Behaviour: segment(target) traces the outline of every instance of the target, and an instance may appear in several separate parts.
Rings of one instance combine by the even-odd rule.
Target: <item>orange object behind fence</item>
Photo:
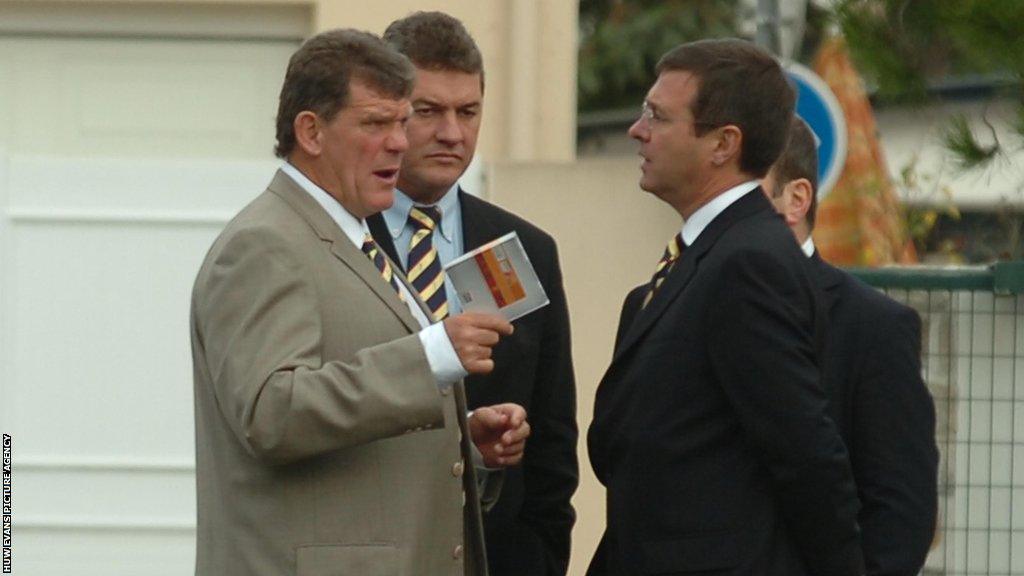
[[[841,37],[825,41],[815,60],[814,68],[833,91],[843,110],[847,125],[848,149],[845,166],[835,187],[819,206],[813,238],[822,257],[834,264],[845,266],[878,266],[888,264],[917,262],[917,255],[907,230],[902,211],[878,138],[874,114],[861,78],[852,64],[845,42]]]

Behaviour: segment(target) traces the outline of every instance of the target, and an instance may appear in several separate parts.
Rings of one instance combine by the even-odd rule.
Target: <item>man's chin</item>
[[[377,188],[368,199],[367,206],[372,214],[384,211],[391,207],[394,203],[394,189],[390,187],[386,188]]]
[[[432,202],[438,199],[454,186],[464,171],[453,170],[442,173],[435,171],[429,174],[424,174],[422,178],[399,179],[398,189],[417,202]]]
[[[468,169],[468,164],[461,159],[453,159],[443,158],[441,159],[429,159],[424,168],[423,173],[424,179],[439,183],[449,180],[453,182],[459,178]]]
[[[641,180],[639,186],[641,190],[663,201],[671,203],[668,199],[672,194],[671,189],[664,186],[659,186],[658,183]]]

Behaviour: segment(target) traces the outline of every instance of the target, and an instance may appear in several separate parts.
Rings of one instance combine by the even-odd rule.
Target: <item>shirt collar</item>
[[[366,235],[370,233],[364,220],[357,218],[350,213],[333,197],[320,187],[314,183],[300,171],[286,161],[281,168],[282,172],[292,178],[297,184],[320,204],[357,248],[361,249]]]
[[[407,224],[410,211],[415,204],[413,200],[396,187],[394,205],[382,213],[389,232],[394,240],[398,239]],[[440,232],[445,239],[452,241],[459,210],[458,191],[458,182],[450,188],[434,206],[440,209],[441,215]]]
[[[741,197],[757,188],[759,184],[757,180],[751,180],[738,185],[720,194],[692,214],[684,223],[681,232],[684,243],[688,246],[692,246],[704,229],[722,212]]]
[[[812,237],[808,236],[807,240],[801,245],[801,248],[807,257],[813,257],[815,250],[815,246]]]

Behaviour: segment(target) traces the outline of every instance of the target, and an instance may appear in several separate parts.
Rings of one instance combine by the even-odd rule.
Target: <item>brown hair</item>
[[[743,136],[739,168],[745,173],[757,178],[763,177],[782,151],[789,122],[793,114],[795,94],[777,61],[768,53],[749,42],[737,39],[714,39],[686,43],[671,50],[660,59],[656,68],[658,74],[668,71],[684,71],[693,74],[698,81],[697,95],[692,106],[696,133],[699,137],[712,129],[733,124],[741,130]]]
[[[484,83],[483,60],[477,44],[459,20],[445,13],[420,11],[393,22],[388,26],[383,36],[384,41],[410,59],[416,67],[428,70],[456,71],[471,74],[480,74],[481,90]]]
[[[772,192],[773,197],[780,195],[785,185],[794,180],[802,178],[807,179],[811,185],[811,195],[810,205],[806,218],[809,228],[813,229],[817,210],[818,162],[817,147],[814,134],[804,120],[795,115],[789,125],[787,145],[773,167],[774,172],[775,188]]]
[[[337,29],[324,32],[307,40],[291,57],[280,95],[276,126],[276,155],[284,159],[293,151],[296,141],[293,124],[297,115],[304,111],[311,111],[325,121],[329,121],[348,104],[351,80],[357,79],[382,95],[397,99],[407,97],[411,92],[414,80],[414,70],[407,58],[392,49],[374,34],[350,29]]]

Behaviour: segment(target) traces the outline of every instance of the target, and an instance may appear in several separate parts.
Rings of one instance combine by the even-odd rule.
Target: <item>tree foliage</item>
[[[662,54],[681,43],[702,38],[732,36],[736,34],[737,0],[580,0],[580,23],[581,39],[578,84],[579,108],[584,111],[616,108],[637,105],[651,82],[655,65]]]
[[[1019,0],[837,0],[835,17],[862,72],[877,85],[877,95],[898,101],[922,101],[930,98],[929,86],[953,79],[981,75],[1000,88],[999,96],[1012,100],[1018,109],[1008,137],[1002,137],[984,113],[974,122],[966,115],[955,116],[941,132],[941,140],[960,171],[1006,170],[1013,162],[1000,162],[1024,150],[1024,2]],[[1024,254],[1021,242],[1024,220],[1019,212],[1004,203],[997,212],[995,226],[964,228],[977,258],[1021,258]],[[920,222],[923,231],[920,240],[930,236],[938,214],[934,209],[911,210],[910,225],[913,233],[914,213],[925,216]],[[939,245],[938,250],[960,253],[964,247]],[[1017,184],[1017,194],[1024,194],[1023,180]],[[960,220],[960,214],[949,214],[951,222]]]
[[[1006,80],[1003,95],[1015,100],[1020,110],[1014,129],[1016,142],[1000,142],[990,129],[991,141],[982,142],[972,130],[966,117],[955,118],[947,127],[942,140],[964,169],[986,168],[1000,155],[1024,148],[1024,2],[1014,0],[837,0],[835,14],[858,66],[876,84],[878,96],[898,101],[920,101],[928,98],[928,86],[946,78],[981,74]]]

